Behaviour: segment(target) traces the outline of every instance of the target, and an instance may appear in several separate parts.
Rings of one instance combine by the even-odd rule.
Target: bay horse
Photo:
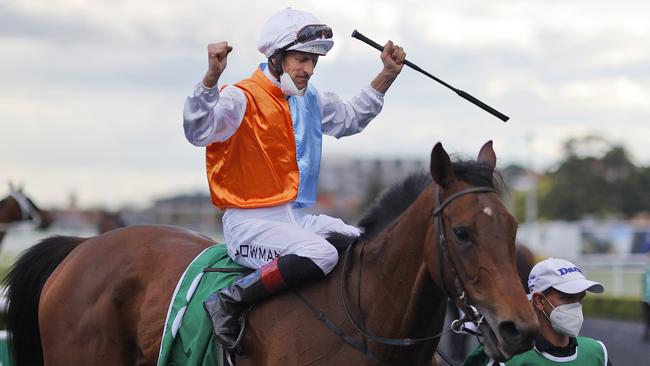
[[[536,263],[536,259],[535,255],[529,247],[523,244],[519,243],[516,246],[516,254],[515,252],[516,259],[517,271],[522,285],[527,293],[529,292],[528,281],[529,276],[532,269]]]
[[[97,213],[98,218],[96,223],[97,233],[101,234],[115,229],[127,226],[127,225],[122,216],[119,212],[114,212],[106,210],[99,210]]]
[[[497,360],[505,360],[517,353],[530,349],[538,324],[517,277],[514,257],[516,221],[506,210],[498,193],[494,172],[496,157],[490,141],[481,148],[477,161],[453,163],[439,142],[431,152],[430,173],[411,176],[384,194],[360,223],[365,233],[346,252],[341,264],[321,282],[281,294],[253,308],[247,318],[247,328],[235,361],[236,365],[431,365],[439,338],[435,336],[419,341],[402,340],[407,346],[397,347],[382,337],[425,337],[441,333],[448,296],[478,322],[487,354]],[[185,229],[167,226],[130,226],[90,238],[58,237],[47,239],[27,250],[15,263],[7,278],[9,306],[7,319],[16,365],[156,365],[166,313],[177,282],[186,267],[198,253],[214,243],[209,239]],[[332,332],[314,315],[314,311],[347,336],[347,343]],[[355,341],[364,345],[360,351],[349,345]]]
[[[520,282],[526,293],[529,293],[528,282],[528,278],[531,271],[536,262],[534,253],[525,245],[518,242],[515,247],[515,258],[517,271]],[[468,354],[467,346],[469,340],[472,336],[471,334],[459,332],[460,333],[453,332],[448,341],[448,346],[451,351],[451,356],[454,360],[462,362]],[[461,314],[458,308],[453,303],[448,303],[448,316],[452,321],[459,318]]]
[[[41,209],[27,196],[23,193],[22,189],[15,189],[10,186],[10,194],[0,201],[0,243],[11,226],[20,222],[30,221],[35,223],[37,229],[42,230],[47,229],[51,223],[52,219],[49,213]]]

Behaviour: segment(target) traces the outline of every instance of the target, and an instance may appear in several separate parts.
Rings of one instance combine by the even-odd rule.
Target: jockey
[[[217,83],[227,64],[227,54],[233,50],[226,41],[208,45],[209,68],[203,80],[186,100],[183,113],[185,135],[192,144],[206,147],[207,174],[213,203],[225,211],[222,218],[224,235],[230,257],[237,263],[257,270],[208,298],[203,304],[211,318],[216,338],[226,349],[234,349],[238,344],[246,310],[253,304],[285,288],[322,278],[333,270],[338,261],[337,251],[325,238],[330,231],[359,236],[359,230],[332,216],[306,214],[303,209],[315,203],[320,166],[322,133],[338,138],[360,132],[382,109],[384,95],[403,67],[405,53],[402,48],[389,41],[381,55],[383,69],[374,80],[350,101],[343,101],[336,94],[318,91],[309,81],[320,56],[325,56],[333,46],[332,30],[311,13],[287,8],[271,16],[262,28],[257,48],[269,61],[259,65],[250,78],[218,89]]]

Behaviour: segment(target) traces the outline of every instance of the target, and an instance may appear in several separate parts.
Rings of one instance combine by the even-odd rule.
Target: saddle
[[[211,322],[207,316],[203,307],[203,301],[214,292],[231,285],[238,278],[251,270],[236,263],[229,258],[225,244],[215,244],[202,252],[192,261],[179,280],[170,303],[165,324],[157,366],[176,365],[201,365],[208,364],[226,366],[224,353],[214,338]]]

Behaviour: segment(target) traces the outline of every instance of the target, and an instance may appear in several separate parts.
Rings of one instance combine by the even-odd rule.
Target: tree
[[[650,196],[645,189],[650,181],[650,172],[646,169],[637,168],[629,159],[625,149],[619,145],[614,145],[599,137],[590,136],[582,139],[571,139],[566,142],[564,148],[564,157],[557,169],[547,173],[543,180],[544,191],[540,191],[540,216],[547,218],[556,218],[570,220],[576,220],[586,216],[596,216],[601,217],[622,214],[627,216],[649,208]]]

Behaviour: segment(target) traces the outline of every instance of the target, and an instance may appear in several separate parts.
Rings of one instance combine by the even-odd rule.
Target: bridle
[[[467,194],[480,193],[497,193],[496,189],[488,186],[470,187],[457,192],[440,202],[440,188],[436,186],[435,197],[435,207],[432,214],[437,241],[439,270],[442,287],[447,296],[453,300],[452,293],[445,286],[443,266],[445,259],[450,265],[451,272],[454,277],[453,281],[456,293],[460,295],[458,299],[466,315],[464,319],[457,319],[452,323],[452,327],[435,335],[421,338],[390,338],[377,336],[370,333],[363,324],[363,320],[356,317],[352,311],[346,285],[346,277],[350,270],[350,263],[352,256],[354,244],[348,246],[345,252],[341,275],[340,294],[342,303],[347,317],[350,322],[363,338],[361,342],[344,331],[327,317],[323,311],[317,309],[298,292],[294,291],[299,298],[305,303],[319,320],[327,327],[355,349],[364,354],[373,362],[379,365],[386,365],[368,350],[367,341],[370,340],[377,343],[394,346],[410,346],[438,339],[450,331],[460,332],[464,322],[472,322],[478,328],[483,320],[483,318],[468,297],[461,282],[456,265],[449,254],[448,245],[442,213],[445,207],[457,198]],[[359,256],[359,268],[357,272],[357,292],[359,307],[361,292],[361,265],[365,241],[362,241]],[[439,350],[438,352],[446,362],[453,365]],[[361,315],[361,308],[357,310]]]
[[[473,322],[478,327],[483,320],[483,318],[476,308],[471,302],[463,286],[455,263],[449,254],[448,247],[448,240],[446,236],[446,230],[442,216],[442,212],[445,207],[449,205],[452,201],[461,196],[472,193],[497,193],[495,188],[487,186],[479,186],[465,189],[455,193],[448,197],[441,203],[440,200],[440,188],[436,186],[435,197],[435,207],[432,214],[435,220],[435,230],[438,240],[438,261],[439,277],[442,284],[442,289],[446,292],[448,297],[453,300],[451,292],[445,287],[444,274],[444,265],[445,259],[450,265],[450,269],[453,276],[453,280],[454,288],[458,296],[459,303],[464,307],[461,309],[465,314],[469,321]],[[458,319],[452,323],[452,330],[459,332],[464,320]]]
[[[445,259],[450,265],[451,272],[453,276],[453,281],[456,292],[459,296],[459,301],[463,306],[463,311],[469,318],[468,320],[479,324],[483,320],[477,309],[471,303],[465,291],[459,276],[457,268],[449,253],[445,227],[442,215],[443,210],[454,200],[464,195],[474,193],[491,193],[497,191],[492,187],[487,186],[473,187],[456,192],[448,197],[440,203],[440,189],[437,185],[435,192],[435,207],[432,213],[434,221],[434,227],[438,243],[438,269],[443,291],[453,300],[452,293],[446,288],[444,278],[444,267]],[[440,337],[443,333],[433,336],[413,339],[409,338],[400,339],[379,337],[368,333],[355,319],[350,309],[348,296],[345,290],[345,280],[349,265],[352,249],[352,245],[346,250],[341,277],[341,298],[349,320],[363,336],[378,343],[399,346],[408,346],[433,340]]]

